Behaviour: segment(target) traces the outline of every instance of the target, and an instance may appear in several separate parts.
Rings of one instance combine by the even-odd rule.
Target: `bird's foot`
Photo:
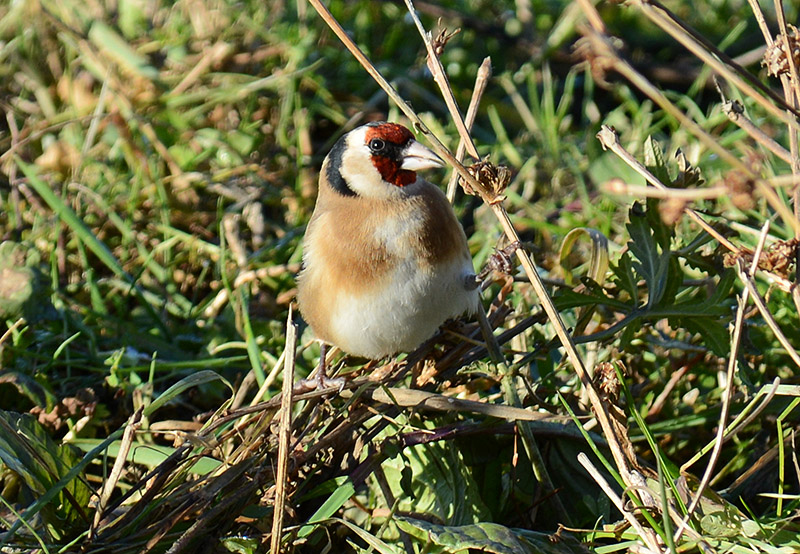
[[[324,376],[322,377],[307,378],[299,381],[293,386],[293,394],[300,394],[308,392],[337,388],[337,392],[341,392],[347,384],[347,380],[344,377],[332,378]]]
[[[336,388],[340,393],[348,381],[344,377],[335,378],[330,378],[327,374],[328,365],[326,359],[328,346],[325,342],[320,342],[320,357],[315,376],[316,377],[303,379],[294,384],[293,389],[293,394],[301,394],[307,392]]]

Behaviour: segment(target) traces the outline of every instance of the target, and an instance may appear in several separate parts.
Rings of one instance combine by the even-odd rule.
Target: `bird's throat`
[[[373,163],[380,174],[385,181],[399,187],[403,187],[411,184],[415,182],[417,177],[414,171],[402,169],[398,162],[389,158],[378,156],[373,156]]]

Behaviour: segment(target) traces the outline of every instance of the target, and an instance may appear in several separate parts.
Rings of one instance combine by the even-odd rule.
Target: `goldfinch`
[[[479,306],[478,285],[464,232],[444,194],[434,185],[418,177],[415,171],[443,166],[443,161],[416,140],[407,128],[396,123],[378,122],[361,126],[340,138],[323,162],[316,205],[303,241],[303,267],[298,277],[298,304],[302,315],[321,342],[337,346],[346,353],[374,359],[412,350],[434,334],[442,323],[465,313],[475,313]],[[317,379],[325,379],[322,359]]]

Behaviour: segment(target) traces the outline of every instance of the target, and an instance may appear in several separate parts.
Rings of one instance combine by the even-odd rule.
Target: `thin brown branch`
[[[430,33],[425,30],[418,16],[411,0],[404,0],[410,15],[416,26],[424,42],[427,52],[427,64],[432,73],[434,79],[441,91],[444,99],[461,139],[465,144],[468,152],[474,159],[479,159],[479,155],[459,109],[440,59],[432,42]]]
[[[89,541],[93,538],[103,516],[109,500],[121,476],[129,454],[137,429],[141,426],[144,407],[142,406],[137,409],[130,417],[126,425],[120,444],[117,456],[111,471],[103,485],[95,511],[94,520],[89,533]]]
[[[613,489],[584,453],[580,453],[577,457],[578,461],[586,470],[621,513],[638,535],[645,543],[648,549],[652,554],[659,553],[662,551],[652,530],[644,528],[631,511],[626,508],[622,500]]]
[[[614,178],[602,184],[600,187],[602,191],[610,194],[634,196],[662,199],[677,199],[689,201],[720,198],[728,194],[729,190],[723,186],[719,186],[703,188],[680,189],[665,187],[659,188],[630,184],[618,178]]]
[[[789,39],[789,35],[782,3],[780,0],[774,0],[780,33],[789,68],[789,75],[781,74],[781,81],[786,101],[791,107],[796,108],[800,99],[800,80],[793,53],[793,49]],[[790,143],[790,149],[792,157],[791,167],[794,175],[800,174],[800,156],[798,152],[798,133],[796,128],[788,128]],[[796,218],[800,219],[800,188],[796,188],[793,195],[794,213]],[[795,237],[800,237],[800,230],[795,229]],[[798,276],[798,282],[800,282],[800,276]]]
[[[792,156],[787,150],[768,135],[760,128],[755,125],[751,120],[744,115],[744,107],[737,101],[732,101],[728,100],[723,97],[722,109],[726,116],[735,124],[747,132],[750,137],[788,164],[792,164]]]
[[[281,408],[279,424],[277,467],[275,481],[275,496],[270,550],[271,554],[279,554],[281,550],[281,544],[286,495],[288,484],[288,468],[290,444],[292,421],[292,406],[297,338],[296,334],[297,328],[293,321],[292,309],[290,304],[287,320],[285,348],[287,352],[284,357],[284,365]]]
[[[738,364],[738,353],[744,327],[744,318],[750,293],[748,289],[744,289],[740,298],[731,339],[731,351],[729,356],[726,377],[725,390],[722,396],[721,412],[716,434],[714,447],[700,483],[687,509],[687,513],[675,532],[673,540],[678,540],[699,504],[704,491],[710,482],[723,445],[725,430],[729,413],[735,372]],[[765,243],[769,228],[769,220],[764,225],[749,273],[753,274],[757,270],[759,258]],[[741,270],[743,270],[743,260],[738,261]]]
[[[486,57],[477,71],[476,80],[471,99],[467,111],[465,124],[469,132],[471,132],[477,113],[480,101],[492,75],[491,59]],[[453,203],[455,196],[456,188],[458,181],[458,173],[454,170],[447,185],[446,193],[449,201]],[[460,137],[455,156],[460,161],[462,160],[468,144]]]

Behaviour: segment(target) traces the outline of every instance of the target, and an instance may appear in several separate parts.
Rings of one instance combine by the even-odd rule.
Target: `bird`
[[[442,160],[428,148],[421,144],[406,126],[389,122],[371,122],[346,133],[335,143],[322,164],[315,207],[304,236],[302,264],[297,279],[297,301],[300,313],[322,345],[320,365],[317,371],[317,387],[329,386],[324,364],[326,345],[334,345],[347,354],[377,360],[402,352],[409,352],[431,337],[446,320],[477,312],[480,303],[478,285],[465,233],[445,195],[437,186],[417,176],[417,171],[444,166]]]

